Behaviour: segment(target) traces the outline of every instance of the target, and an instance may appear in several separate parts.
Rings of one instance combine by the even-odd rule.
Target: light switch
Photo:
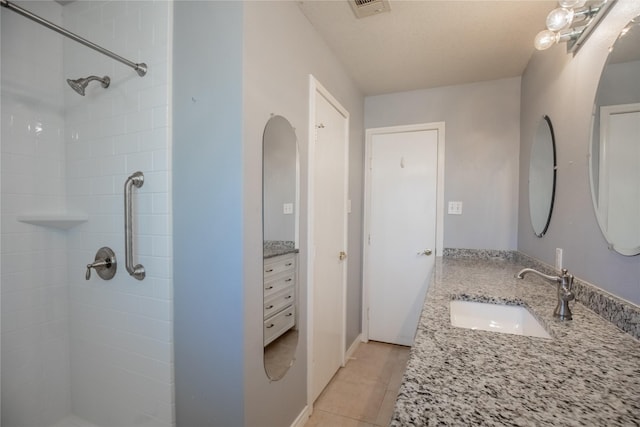
[[[293,214],[293,203],[284,203],[283,206],[283,214]]]
[[[461,215],[462,213],[462,204],[464,204],[460,201],[449,201],[448,206],[448,214],[455,215]]]

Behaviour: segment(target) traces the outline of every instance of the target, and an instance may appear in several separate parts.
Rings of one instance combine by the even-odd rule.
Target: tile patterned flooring
[[[396,397],[398,392],[409,355],[409,347],[371,341],[367,343],[360,343],[357,349],[344,367],[339,370],[314,404],[313,414],[307,422],[304,427],[361,427],[388,426],[392,415]]]
[[[298,329],[292,328],[264,348],[264,364],[267,375],[270,379],[275,380],[281,379],[286,373],[291,366],[296,350],[298,343]]]

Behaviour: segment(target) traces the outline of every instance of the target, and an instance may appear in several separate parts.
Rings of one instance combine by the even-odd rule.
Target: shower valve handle
[[[91,276],[91,268],[95,268],[102,267],[110,268],[111,266],[111,260],[109,259],[110,260],[105,260],[97,261],[93,263],[87,264],[87,268],[85,276],[85,280],[89,280]]]
[[[90,281],[91,275],[91,268],[95,269],[98,275],[104,280],[109,280],[114,277],[117,268],[117,264],[114,251],[107,247],[102,247],[97,252],[93,263],[87,264],[86,268],[85,279]]]

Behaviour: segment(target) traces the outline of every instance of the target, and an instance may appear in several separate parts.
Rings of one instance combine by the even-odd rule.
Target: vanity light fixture
[[[557,43],[563,42],[567,42],[567,51],[575,54],[579,48],[611,7],[618,0],[560,0],[558,3],[559,7],[551,11],[546,18],[546,23],[547,29],[537,34],[534,40],[534,46],[539,50],[545,50]]]

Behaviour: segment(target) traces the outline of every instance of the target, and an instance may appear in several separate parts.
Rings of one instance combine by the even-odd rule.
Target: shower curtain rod
[[[134,69],[140,77],[144,76],[147,71],[147,65],[144,63],[135,63],[124,58],[108,50],[85,39],[67,30],[20,7],[6,0],[0,0],[1,5],[52,30],[57,32],[71,39],[84,45],[116,60]]]

